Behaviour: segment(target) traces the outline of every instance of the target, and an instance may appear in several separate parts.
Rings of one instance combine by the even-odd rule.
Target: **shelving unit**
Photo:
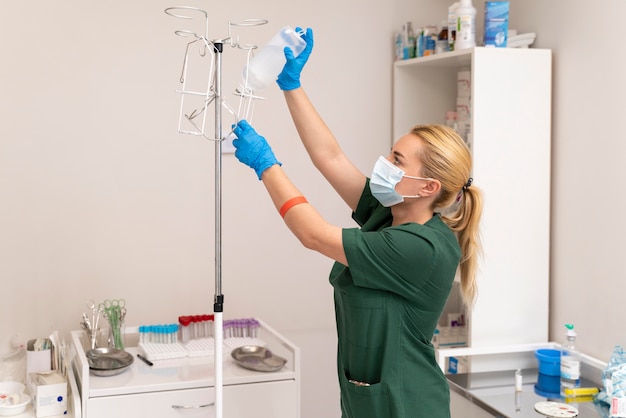
[[[81,398],[82,417],[87,418],[135,418],[141,416],[166,418],[200,416],[215,417],[215,385],[213,373],[214,364],[213,357],[189,357],[154,361],[151,367],[137,359],[129,369],[118,375],[105,377],[91,375],[85,353],[88,346],[83,330],[72,331],[72,346],[76,353],[72,366]],[[281,370],[273,372],[261,372],[245,369],[237,365],[228,353],[224,353],[223,375],[224,389],[224,410],[230,418],[261,416],[281,418],[300,417],[300,350],[261,320],[261,326],[258,338],[266,343],[268,348],[275,354],[287,359],[287,363]],[[138,327],[126,329],[127,350],[136,360],[138,335]]]
[[[472,311],[466,312],[468,323],[468,346],[485,347],[544,342],[548,340],[549,266],[550,246],[551,110],[551,50],[476,47],[471,49],[444,53],[426,57],[394,62],[393,76],[393,138],[397,139],[417,124],[443,123],[446,111],[455,109],[457,93],[457,71],[470,69],[471,73],[471,134],[469,140],[472,149],[474,186],[483,189],[485,203],[481,228],[483,251],[478,278],[478,298]],[[456,285],[440,322],[444,326],[446,312],[463,311]],[[480,371],[483,365],[473,361],[471,371]]]

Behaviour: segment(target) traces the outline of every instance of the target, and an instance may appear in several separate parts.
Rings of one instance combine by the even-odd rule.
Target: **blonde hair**
[[[433,205],[433,209],[442,210],[442,219],[451,229],[456,234],[462,253],[460,264],[461,288],[463,299],[467,305],[472,306],[476,298],[477,292],[476,278],[478,266],[478,260],[481,250],[479,227],[483,207],[482,192],[471,183],[472,158],[469,148],[462,139],[454,130],[443,125],[416,125],[410,132],[423,140],[422,152],[419,156],[423,166],[421,175],[425,177],[431,177],[438,180],[441,184],[441,190]]]

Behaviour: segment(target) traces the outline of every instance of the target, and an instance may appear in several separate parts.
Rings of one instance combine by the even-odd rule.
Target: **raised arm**
[[[303,144],[313,163],[316,167],[353,211],[355,210],[366,180],[365,176],[348,158],[341,148],[338,142],[309,99],[300,83],[300,74],[311,53],[314,43],[312,30],[308,28],[303,36],[307,47],[295,58],[290,48],[285,48],[285,54],[287,61],[282,71],[278,76],[277,83],[283,92],[292,118]]]
[[[306,200],[284,172],[265,138],[258,134],[246,121],[242,119],[235,128],[234,132],[237,138],[232,142],[236,149],[235,156],[243,163],[252,168],[263,182],[276,208],[283,217],[286,224],[299,241],[307,248],[317,251],[347,266],[347,262],[342,242],[342,231],[339,227],[329,224],[322,217]]]

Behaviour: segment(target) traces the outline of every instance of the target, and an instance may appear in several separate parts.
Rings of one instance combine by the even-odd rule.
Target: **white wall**
[[[308,92],[350,156],[367,173],[378,155],[387,152],[390,146],[392,31],[401,25],[408,7],[414,16],[417,5],[394,7],[382,0],[295,2],[285,0],[224,2],[155,0],[94,2],[73,0],[43,1],[6,0],[0,14],[0,198],[0,354],[12,350],[8,342],[16,334],[23,340],[50,335],[52,329],[77,329],[88,299],[125,298],[128,308],[127,323],[135,325],[176,321],[177,315],[211,312],[214,293],[214,143],[177,132],[179,97],[176,93],[187,39],[175,36],[174,29],[188,29],[185,22],[166,15],[164,9],[171,6],[198,6],[210,11],[210,39],[224,38],[228,33],[228,23],[250,18],[267,18],[270,24],[241,32],[242,42],[263,44],[284,25],[313,26],[317,44],[303,78]],[[303,416],[330,416],[338,410],[332,290],[327,280],[331,262],[302,248],[286,229],[253,172],[225,154],[223,161],[222,286],[225,297],[225,318],[259,316],[300,345],[304,354]],[[353,226],[349,212],[311,166],[299,142],[277,86],[262,91],[267,100],[256,104],[253,124],[265,135],[296,184],[326,218],[339,225]],[[245,61],[245,52],[228,47],[224,48],[224,89],[232,106],[239,103],[233,93]],[[226,113],[224,123],[228,129],[233,119]]]
[[[621,213],[626,207],[626,194],[622,193],[624,180],[622,169],[626,146],[624,134],[620,127],[626,94],[626,85],[621,81],[626,60],[622,43],[623,31],[614,22],[616,17],[626,14],[626,1],[612,0],[596,4],[581,0],[566,1],[512,0],[511,5],[512,25],[529,32],[537,32],[536,47],[553,48],[554,60],[552,214],[550,332],[551,340],[564,341],[564,322],[574,323],[578,332],[579,346],[588,354],[607,361],[617,343],[626,347],[626,329],[623,322],[623,297],[625,288],[622,263],[625,252],[623,238],[626,234],[626,226],[621,220]]]
[[[0,352],[10,351],[9,340],[15,333],[26,339],[48,335],[52,329],[77,329],[87,299],[126,298],[129,325],[174,321],[178,315],[212,311],[214,267],[214,212],[213,143],[177,132],[179,78],[186,41],[173,33],[182,23],[162,12],[167,6],[200,6],[210,11],[211,38],[226,37],[228,20],[267,18],[271,23],[247,32],[251,42],[263,44],[284,24],[314,27],[317,45],[304,75],[305,88],[349,155],[367,173],[377,155],[387,152],[390,143],[392,32],[410,19],[416,27],[445,19],[447,3],[432,0],[420,2],[369,0],[294,2],[275,0],[270,5],[256,1],[222,2],[151,0],[92,2],[73,0],[43,1],[5,0],[0,18],[0,199]],[[617,72],[624,64],[615,17],[626,13],[626,2],[616,0],[590,8],[583,0],[511,0],[511,27],[539,33],[535,46],[554,49],[553,210],[551,338],[560,342],[563,322],[575,322],[583,350],[606,360],[616,343],[626,344],[624,328],[619,322],[623,226],[618,215],[625,204],[619,167],[625,146],[619,126],[625,91]],[[226,317],[259,316],[302,346],[304,358],[303,417],[337,415],[332,294],[327,278],[331,262],[300,247],[284,226],[253,172],[226,154],[223,169],[223,288]],[[264,90],[267,100],[256,105],[254,124],[268,139],[289,174],[328,221],[351,227],[350,214],[315,172],[298,141],[277,87]],[[245,55],[227,46],[224,53],[225,92],[234,90]]]

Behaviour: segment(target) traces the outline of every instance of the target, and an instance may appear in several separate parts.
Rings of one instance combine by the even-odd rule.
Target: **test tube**
[[[179,323],[180,327],[179,328],[180,338],[182,343],[186,343],[191,339],[190,330],[191,317],[187,316],[180,316],[179,319]]]
[[[523,389],[523,382],[522,373],[521,369],[517,369],[515,372],[515,391],[517,392],[521,392]]]
[[[204,316],[203,326],[204,332],[204,338],[209,338],[211,335],[211,322],[210,324],[211,315],[207,315],[209,314],[205,315]]]
[[[254,338],[258,338],[260,326],[260,322],[257,320],[253,318],[252,320],[253,322],[252,333],[252,337]]]

